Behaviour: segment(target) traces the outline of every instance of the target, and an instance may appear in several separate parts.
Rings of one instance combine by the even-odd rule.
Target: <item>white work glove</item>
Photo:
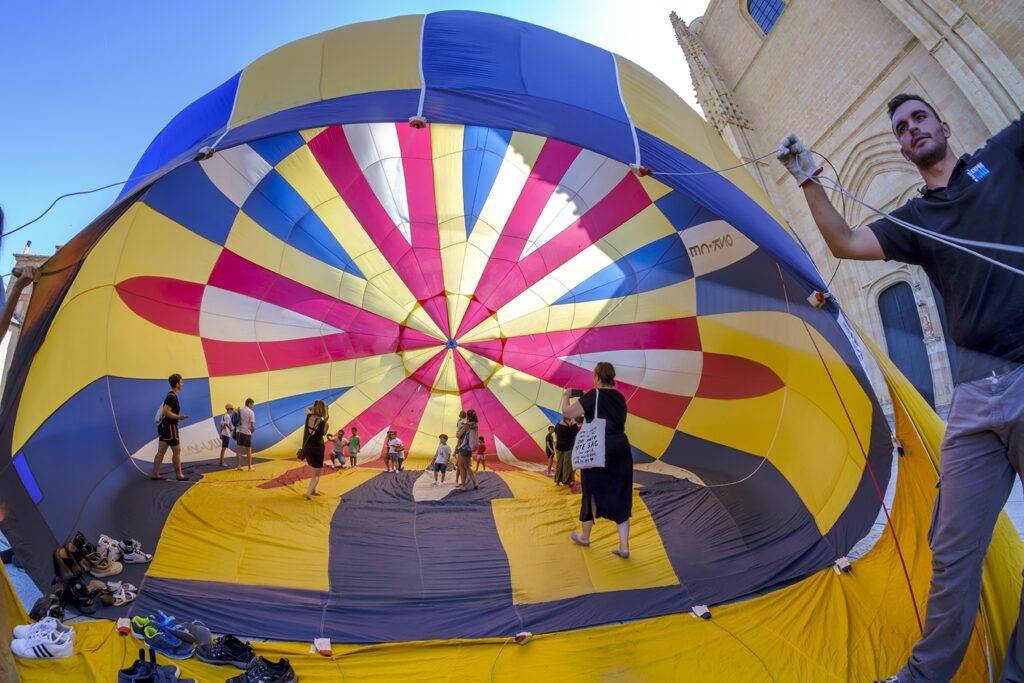
[[[822,167],[816,164],[811,152],[803,142],[793,133],[788,133],[780,142],[777,152],[777,158],[793,176],[800,187],[807,182],[822,172]]]

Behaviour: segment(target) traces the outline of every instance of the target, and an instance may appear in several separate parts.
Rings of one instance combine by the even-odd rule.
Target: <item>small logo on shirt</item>
[[[967,175],[974,181],[977,182],[989,175],[990,173],[989,169],[984,164],[979,162],[975,165],[966,171]]]

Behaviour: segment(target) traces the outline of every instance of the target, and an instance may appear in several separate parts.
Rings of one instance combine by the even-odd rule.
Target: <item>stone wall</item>
[[[751,129],[745,131],[754,157],[774,148],[783,134],[793,131],[832,162],[847,189],[882,209],[892,209],[911,197],[922,182],[915,169],[901,157],[886,114],[886,102],[898,92],[916,92],[929,99],[952,128],[952,146],[957,154],[975,149],[1019,112],[1024,99],[1024,0],[791,0],[767,37],[746,11],[746,0],[711,0],[705,15],[692,26],[734,102],[745,113]],[[912,285],[919,306],[938,407],[949,403],[953,386],[938,312],[925,274],[918,268],[896,263],[846,261],[839,267],[831,286],[850,318],[886,348],[877,298],[886,287],[902,280]],[[773,200],[807,247],[827,281],[837,266],[814,225],[800,191],[775,161],[760,164]],[[853,227],[869,222],[871,212],[832,198]]]

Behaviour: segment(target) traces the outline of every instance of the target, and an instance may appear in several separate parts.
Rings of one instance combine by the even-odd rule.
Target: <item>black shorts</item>
[[[223,448],[228,448],[230,444],[230,438],[229,436],[221,435],[221,443]]]
[[[238,446],[243,447],[251,447],[252,439],[251,434],[239,433],[236,434],[236,442]]]
[[[159,441],[166,443],[171,447],[180,446],[179,433],[177,422],[172,422],[162,421],[157,427]]]
[[[437,463],[435,462],[433,466],[434,472],[445,473],[447,469],[447,463]]]

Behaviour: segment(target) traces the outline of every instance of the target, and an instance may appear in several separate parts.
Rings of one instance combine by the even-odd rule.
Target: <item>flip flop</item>
[[[580,538],[576,532],[572,532],[570,536],[571,541],[576,544],[583,547],[590,547],[590,541],[584,541]]]
[[[163,476],[152,476],[151,475],[150,480],[155,481],[165,481],[167,478]]]
[[[176,477],[176,480],[180,482],[190,481],[190,477],[186,476],[182,477]]]
[[[611,550],[612,554],[613,554],[623,559],[627,559],[631,556],[629,551],[623,551],[617,548]]]

